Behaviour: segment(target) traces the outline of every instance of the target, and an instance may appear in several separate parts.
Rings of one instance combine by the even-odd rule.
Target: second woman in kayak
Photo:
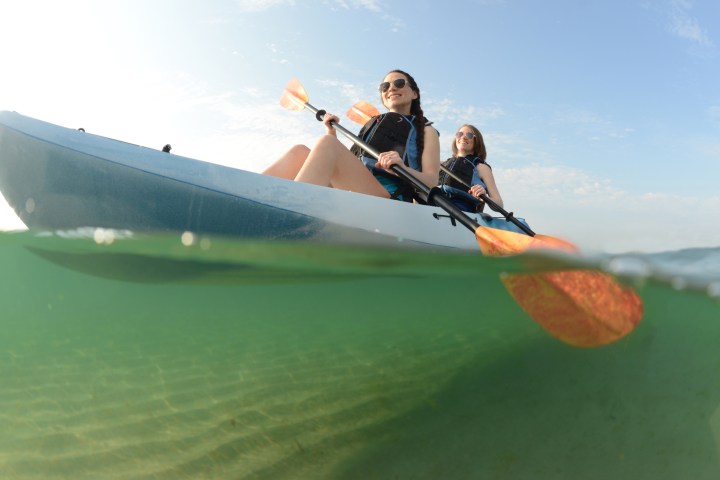
[[[480,195],[486,195],[499,206],[503,208],[503,201],[501,197],[490,165],[486,163],[487,152],[482,135],[474,125],[464,124],[457,131],[451,147],[453,155],[441,164],[444,169],[440,174],[440,186],[459,208],[468,211],[475,211],[477,206],[484,206]]]

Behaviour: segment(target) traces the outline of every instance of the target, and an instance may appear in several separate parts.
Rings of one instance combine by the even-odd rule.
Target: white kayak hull
[[[29,228],[57,230],[96,227],[142,231],[188,231],[196,233],[230,235],[253,239],[302,240],[369,245],[393,245],[478,250],[475,236],[465,227],[455,222],[440,208],[402,202],[281,179],[171,154],[43,122],[12,112],[0,112],[0,189],[12,208]],[[479,224],[518,232],[516,227],[502,218],[493,218],[487,215],[471,215]]]

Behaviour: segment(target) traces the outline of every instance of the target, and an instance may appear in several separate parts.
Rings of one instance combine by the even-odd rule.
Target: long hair
[[[422,164],[422,157],[424,146],[424,130],[427,120],[424,115],[421,105],[421,100],[420,90],[415,80],[411,75],[404,71],[399,69],[394,69],[387,73],[385,77],[391,73],[398,73],[404,76],[410,87],[417,95],[417,98],[412,100],[410,111],[410,114],[415,116],[413,122],[417,132],[416,139],[418,155],[418,163]],[[384,104],[381,92],[381,102]]]
[[[487,155],[486,149],[482,135],[480,131],[474,126],[470,124],[464,124],[459,127],[458,131],[464,127],[469,128],[475,136],[475,140],[472,154],[476,156],[485,162]],[[458,151],[455,137],[453,137],[451,148],[454,157],[458,155]]]

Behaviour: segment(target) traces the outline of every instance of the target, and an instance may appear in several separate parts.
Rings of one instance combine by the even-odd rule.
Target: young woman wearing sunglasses
[[[483,138],[479,130],[474,125],[466,124],[460,127],[456,133],[451,147],[453,156],[442,163],[442,166],[463,182],[460,182],[444,171],[440,173],[440,186],[455,202],[462,209],[472,211],[483,208],[485,203],[480,200],[480,195],[485,194],[502,208],[503,202],[496,184],[490,165],[486,163],[487,154]]]
[[[387,74],[379,87],[380,97],[389,113],[373,117],[358,135],[370,145],[381,152],[378,160],[372,159],[358,148],[349,149],[337,139],[337,134],[330,122],[339,122],[339,117],[329,113],[324,116],[325,133],[311,149],[301,144],[293,147],[262,173],[269,175],[383,197],[411,201],[412,197],[407,186],[389,170],[392,164],[402,165],[424,184],[432,186],[437,185],[439,169],[439,138],[437,132],[424,117],[420,102],[420,91],[413,77],[400,70],[393,70]]]

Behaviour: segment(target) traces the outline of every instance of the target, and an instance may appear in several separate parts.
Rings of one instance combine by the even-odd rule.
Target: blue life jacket
[[[467,185],[463,184],[452,177],[447,173],[441,169],[439,177],[439,186],[450,200],[459,208],[464,211],[477,212],[482,212],[486,204],[468,193],[468,185],[481,185],[487,190],[486,184],[481,179],[476,166],[481,163],[492,167],[479,157],[472,155],[465,157],[452,157],[443,162],[442,166],[449,170],[456,176],[464,181]]]
[[[411,115],[404,115],[393,112],[389,112],[372,117],[362,128],[358,134],[359,138],[379,152],[396,151],[402,159],[405,165],[418,171],[422,171],[422,161],[418,154],[417,135],[417,130],[413,122],[416,116]],[[366,166],[389,193],[391,198],[403,201],[412,202],[415,197],[414,187],[395,175],[381,168],[375,167],[377,160],[373,158],[359,146],[353,145],[351,150]],[[425,125],[433,123],[426,120]]]
[[[371,118],[360,130],[358,137],[379,152],[396,151],[402,159],[405,165],[418,171],[422,171],[422,165],[421,160],[418,156],[417,131],[413,122],[415,117],[411,115],[404,115],[393,112],[388,112]],[[364,160],[370,156],[359,147],[355,145],[350,150],[367,164],[370,160],[373,164],[377,161],[373,159]],[[431,124],[427,121],[426,125]]]
[[[476,166],[481,163],[492,167],[479,157],[471,155],[466,157],[452,157],[443,162],[442,166],[449,170],[456,176],[463,180],[469,186],[479,184],[486,188],[485,184],[481,179]],[[441,169],[439,177],[439,186],[448,186],[465,191],[469,190],[467,186],[456,180]]]

